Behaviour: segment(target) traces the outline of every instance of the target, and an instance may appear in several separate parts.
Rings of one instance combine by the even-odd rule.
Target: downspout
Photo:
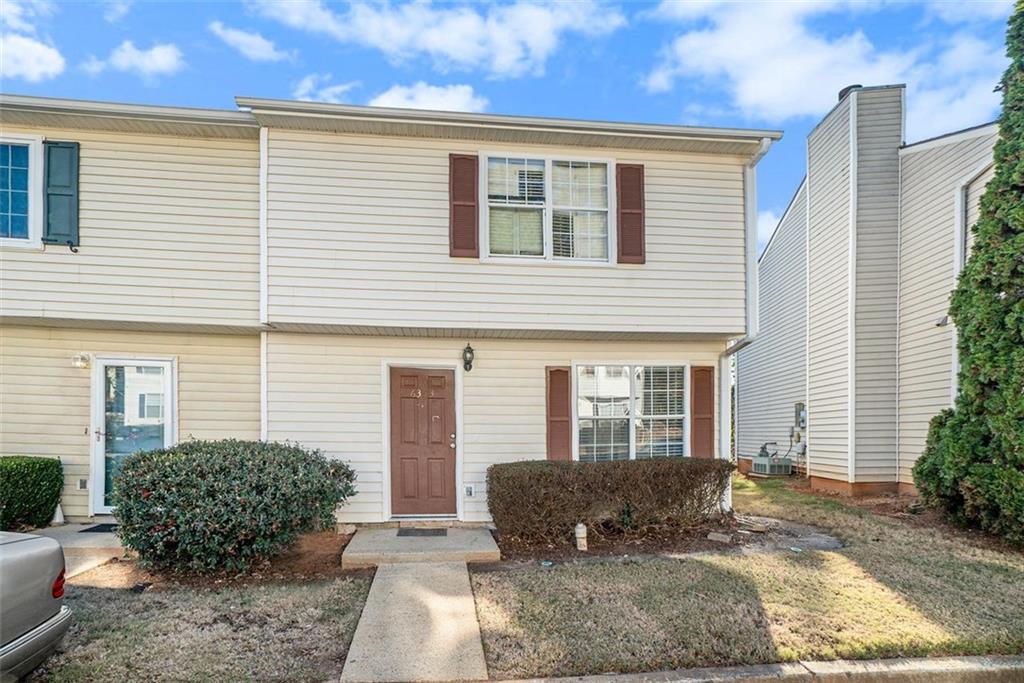
[[[772,144],[771,138],[763,137],[756,151],[743,168],[744,202],[745,272],[746,294],[745,301],[746,315],[745,336],[733,341],[719,355],[720,432],[719,437],[719,458],[733,460],[734,455],[731,443],[736,421],[732,418],[732,393],[730,357],[753,342],[758,332],[757,229],[756,165],[765,155]],[[732,488],[730,482],[720,502],[720,508],[724,513],[732,510]]]
[[[259,323],[264,328],[260,333],[260,441],[267,441],[269,432],[268,391],[268,333],[265,329],[269,326],[268,303],[268,172],[269,150],[269,132],[267,127],[261,126],[259,132],[259,184],[258,223],[259,245],[259,298],[258,309]]]

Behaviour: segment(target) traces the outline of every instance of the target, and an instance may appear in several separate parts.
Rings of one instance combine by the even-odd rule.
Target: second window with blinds
[[[576,430],[578,459],[582,461],[600,461],[658,457],[682,457],[688,455],[686,412],[688,391],[686,366],[644,365],[580,365],[575,367],[576,393]]]
[[[525,157],[485,154],[481,165],[484,176],[481,184],[486,194],[486,206],[482,223],[486,256],[555,261],[610,263],[613,259],[614,229],[611,172],[614,164],[606,160],[589,160]]]

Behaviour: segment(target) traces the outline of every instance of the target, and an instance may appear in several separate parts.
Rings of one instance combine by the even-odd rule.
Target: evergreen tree
[[[918,489],[928,501],[945,508],[962,521],[976,524],[1024,545],[1024,0],[1018,0],[1008,25],[1007,52],[1011,62],[1001,81],[1002,109],[996,146],[994,175],[981,200],[979,221],[973,228],[974,244],[952,297],[950,311],[958,333],[959,390],[954,409],[944,411],[932,421],[926,449],[913,471]]]

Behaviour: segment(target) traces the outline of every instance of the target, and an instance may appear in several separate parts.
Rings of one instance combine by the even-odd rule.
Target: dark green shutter
[[[44,146],[44,224],[43,239],[44,243],[79,245],[79,236],[78,178],[79,174],[79,142],[67,142],[45,141]]]

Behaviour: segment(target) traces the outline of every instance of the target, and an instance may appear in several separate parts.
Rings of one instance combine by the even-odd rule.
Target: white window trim
[[[140,419],[164,419],[164,393],[149,393],[139,394],[143,397],[141,404],[144,410],[140,411]],[[150,415],[150,408],[158,408],[158,415]]]
[[[687,458],[691,457],[690,433],[691,429],[691,362],[658,360],[642,361],[630,361],[574,360],[571,364],[571,406],[572,428],[572,460],[579,461],[579,423],[580,417],[578,413],[578,368],[593,366],[628,366],[630,370],[629,440],[630,460],[636,460],[635,422],[642,417],[635,414],[635,376],[632,370],[637,367],[680,367],[684,369],[684,406],[688,409],[684,416],[684,442],[683,457]],[[647,419],[670,419],[659,416]]]
[[[478,196],[481,255],[481,261],[491,262],[565,266],[602,267],[616,266],[617,261],[616,205],[617,195],[615,177],[615,158],[587,157],[525,151],[491,151],[483,150],[478,152]],[[488,157],[543,160],[545,164],[545,203],[542,208],[544,256],[491,255],[489,247],[489,199],[487,191],[487,177]],[[603,260],[553,257],[553,216],[554,204],[551,169],[553,161],[584,162],[605,164],[607,172],[608,202],[608,258]],[[559,210],[570,210],[560,206]],[[590,208],[581,210],[595,210]]]
[[[43,200],[43,137],[39,135],[4,133],[0,135],[0,144],[5,143],[23,145],[27,144],[29,148],[29,204],[28,227],[29,231],[27,239],[19,238],[0,237],[0,248],[42,249],[43,218],[44,214]]]

